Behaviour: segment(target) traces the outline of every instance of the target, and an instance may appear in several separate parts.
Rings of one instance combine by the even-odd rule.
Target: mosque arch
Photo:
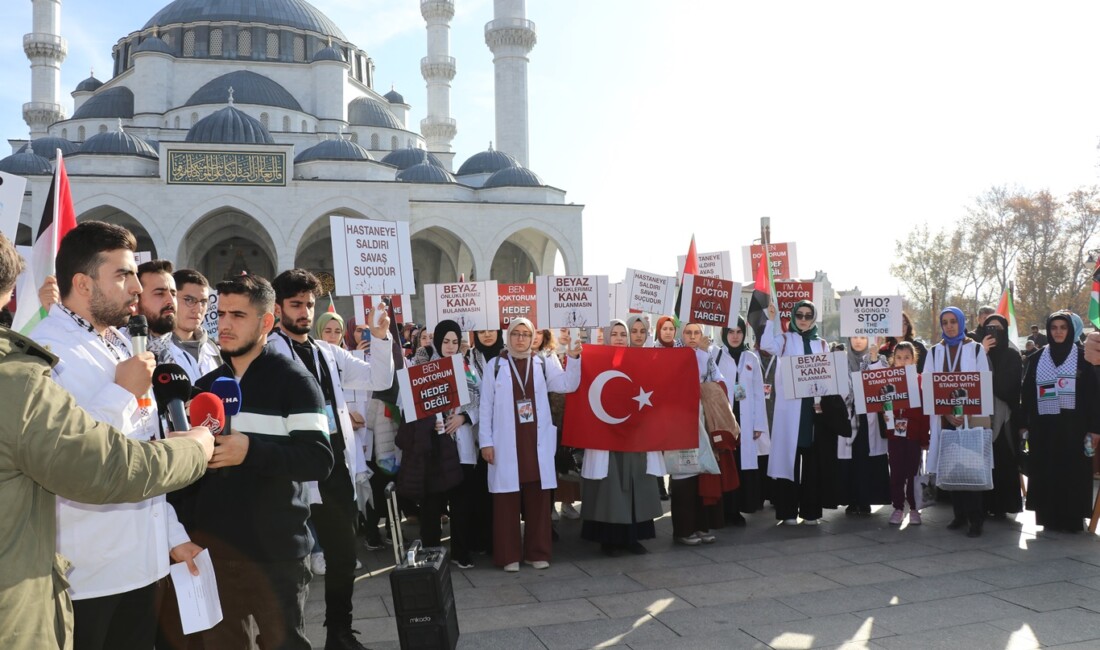
[[[200,270],[213,284],[245,272],[271,279],[277,272],[278,250],[267,228],[252,215],[235,207],[223,206],[210,211],[194,222],[188,230],[180,247],[177,266],[186,266]]]
[[[492,264],[492,278],[502,282],[526,282],[527,274],[522,272],[546,275],[554,273],[556,257],[560,254],[566,274],[578,274],[581,270],[580,261],[577,256],[577,251],[563,247],[560,242],[569,240],[548,223],[541,223],[536,226],[520,227],[499,233],[486,250],[495,251]],[[520,273],[522,277],[514,277]]]
[[[136,216],[130,212],[114,205],[104,204],[90,209],[77,212],[77,222],[82,223],[88,221],[100,221],[124,227],[132,233],[137,241],[137,252],[148,252],[152,259],[158,259],[160,250],[153,237],[143,224],[149,222],[139,211]]]

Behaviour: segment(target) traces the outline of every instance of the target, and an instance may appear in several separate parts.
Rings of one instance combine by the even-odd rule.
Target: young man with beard
[[[158,363],[176,363],[170,354],[171,336],[176,324],[177,300],[176,285],[172,274],[173,268],[171,261],[157,259],[138,265],[137,275],[142,287],[138,305],[138,314],[146,317],[149,332],[147,349],[153,353]]]
[[[193,384],[202,376],[217,369],[222,363],[217,345],[209,338],[203,325],[210,302],[210,285],[203,275],[192,269],[181,269],[172,274],[177,288],[177,315],[175,328],[172,335],[174,362],[185,369]]]
[[[370,361],[362,360],[343,349],[311,337],[317,295],[321,292],[320,281],[311,273],[301,268],[282,272],[273,282],[279,327],[269,338],[268,345],[274,351],[295,362],[312,376],[324,397],[329,436],[336,458],[331,475],[316,486],[317,492],[311,500],[311,515],[325,557],[326,650],[359,650],[365,647],[355,639],[351,626],[356,546],[355,530],[357,507],[353,477],[359,463],[352,425],[343,388],[359,390],[383,390],[390,387],[393,379],[394,365],[389,338],[389,316],[384,313],[377,325],[371,327],[372,340],[381,342],[371,346]],[[368,311],[367,323],[374,321]]]
[[[310,649],[304,630],[304,606],[311,578],[306,560],[311,546],[305,523],[309,513],[303,482],[326,479],[334,464],[323,401],[315,381],[302,368],[266,347],[267,336],[274,324],[274,291],[266,280],[253,276],[242,276],[218,284],[219,339],[225,364],[200,379],[197,386],[207,391],[216,379],[224,377],[238,380],[242,395],[240,412],[233,416],[230,434],[218,436],[209,468],[214,471],[192,486],[171,496],[195,541],[209,549],[214,563],[224,621],[201,634],[206,648],[250,648],[248,617],[254,617],[266,649]]]
[[[129,342],[118,329],[126,325],[142,289],[136,273],[134,236],[125,228],[91,220],[80,224],[62,239],[56,258],[56,279],[61,301],[51,306],[48,316],[34,328],[30,336],[59,358],[52,375],[94,419],[118,429],[132,439],[146,441],[158,437],[156,410],[139,408],[137,400],[149,390],[155,361],[151,352],[134,355]],[[154,602],[156,581],[168,574],[169,559],[189,562],[201,549],[191,542],[163,495],[128,506],[86,504],[58,499],[58,550],[74,564],[68,577],[75,615],[74,646],[77,650],[152,647],[155,629]]]

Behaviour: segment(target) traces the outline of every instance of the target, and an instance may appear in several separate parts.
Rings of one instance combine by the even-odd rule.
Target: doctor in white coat
[[[551,421],[548,391],[564,393],[575,391],[580,382],[580,348],[574,349],[567,333],[562,339],[570,357],[565,371],[531,353],[534,329],[530,320],[519,318],[511,320],[505,338],[505,351],[486,364],[482,380],[479,426],[479,442],[482,456],[489,465],[488,476],[489,490],[493,496],[493,562],[508,572],[518,571],[521,559],[537,569],[547,569],[551,555],[551,492],[557,485],[554,457],[557,446],[557,432]],[[526,526],[522,547],[520,540],[520,510],[521,500]]]
[[[738,422],[743,431],[737,456],[740,485],[738,489],[725,495],[726,521],[740,526],[745,522],[742,512],[755,512],[763,506],[758,456],[769,454],[771,445],[767,416],[761,363],[756,354],[751,351],[747,341],[745,320],[739,316],[736,326],[722,329],[722,339],[717,347],[717,366],[726,380],[727,394]]]

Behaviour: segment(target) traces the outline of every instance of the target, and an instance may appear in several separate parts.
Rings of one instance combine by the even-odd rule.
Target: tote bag
[[[700,423],[699,430],[699,446],[694,449],[665,451],[664,456],[667,470],[669,474],[720,474],[720,470],[710,442],[710,437]]]
[[[944,430],[940,431],[939,461],[937,470],[936,483],[939,488],[950,491],[984,491],[993,489],[992,471],[993,465],[992,440],[992,430],[987,428],[966,428],[968,429]]]

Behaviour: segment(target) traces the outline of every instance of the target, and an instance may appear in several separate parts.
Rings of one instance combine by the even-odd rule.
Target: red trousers
[[[542,489],[541,482],[521,483],[519,492],[493,494],[493,560],[495,565],[502,567],[514,562],[527,561],[550,561],[552,552],[551,525],[551,490]],[[521,502],[526,531],[521,545],[520,522]]]

